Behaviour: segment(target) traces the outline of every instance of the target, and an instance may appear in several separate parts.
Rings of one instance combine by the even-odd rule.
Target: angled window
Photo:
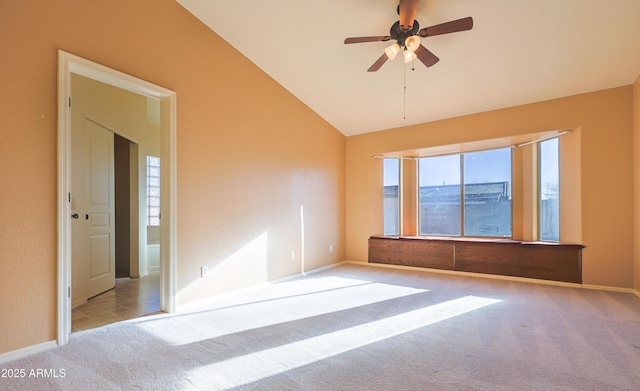
[[[559,242],[559,159],[558,138],[554,138],[539,143],[539,187],[539,207],[538,211],[539,223],[539,239],[543,241]]]
[[[400,159],[383,159],[383,180],[384,212],[384,235],[400,235]]]

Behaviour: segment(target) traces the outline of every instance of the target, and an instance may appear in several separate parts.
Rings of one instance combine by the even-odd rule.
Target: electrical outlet
[[[291,260],[295,260],[295,251],[292,250],[291,253]]]
[[[329,247],[329,252],[333,252],[333,244],[330,244]]]
[[[208,266],[201,266],[201,277],[204,278],[208,277]]]

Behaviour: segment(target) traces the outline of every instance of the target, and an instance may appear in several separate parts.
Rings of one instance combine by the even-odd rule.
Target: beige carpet
[[[208,307],[173,315],[162,314],[114,324],[73,334],[68,345],[0,365],[0,371],[24,368],[25,378],[0,378],[0,389],[7,390],[215,390],[219,389],[300,390],[640,390],[640,298],[630,294],[561,287],[348,264],[305,276],[218,299]]]

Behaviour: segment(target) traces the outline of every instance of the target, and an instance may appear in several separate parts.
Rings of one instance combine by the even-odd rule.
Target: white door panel
[[[73,301],[89,298],[112,288],[115,284],[115,208],[114,177],[114,134],[109,130],[84,117],[81,129],[74,130],[73,155],[74,176],[72,186],[72,209],[79,217],[72,222],[73,240],[72,248],[73,284]]]
[[[109,261],[110,255],[110,238],[108,234],[104,235],[93,235],[89,237],[90,245],[90,264],[89,277],[90,283],[104,277],[110,273]]]

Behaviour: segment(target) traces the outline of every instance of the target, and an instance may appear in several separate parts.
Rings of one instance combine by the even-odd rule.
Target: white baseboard
[[[491,279],[512,281],[530,283],[549,285],[566,287],[581,288],[581,284],[557,281],[519,277],[499,275],[467,272],[451,270],[426,268],[409,266],[384,264],[350,261],[346,261],[349,263],[375,267],[399,269],[404,270],[419,271],[433,273],[479,278]]]
[[[629,293],[633,293],[640,298],[640,291],[629,288],[625,288],[602,286],[538,279],[488,274],[457,271],[397,265],[371,263],[367,262],[347,260],[332,264],[305,272],[299,273],[271,281],[217,295],[213,297],[196,301],[196,302],[179,305],[178,312],[183,312],[195,309],[204,306],[227,295],[236,294],[273,284],[284,282],[311,274],[316,273],[342,265],[346,264],[406,270],[462,276],[478,278],[492,279],[548,285],[574,288],[578,288]]]
[[[75,309],[80,306],[88,302],[88,298],[85,297],[80,299],[72,303],[72,309]]]
[[[34,354],[49,350],[58,346],[55,340],[50,341],[20,349],[5,353],[0,354],[0,364],[28,356]]]
[[[615,287],[605,286],[586,284],[582,284],[582,288],[587,289],[595,290],[608,291],[615,292],[630,293],[638,295],[638,292],[636,291],[632,288],[627,288]]]
[[[178,306],[177,312],[188,312],[199,308],[206,307],[219,299],[229,295],[234,295],[253,290],[270,285],[285,282],[297,278],[302,277],[335,267],[348,262],[344,261],[338,263],[332,264],[308,271],[299,273],[274,280],[231,291],[227,292],[207,298],[184,304]]]
[[[478,273],[474,273],[448,270],[406,266],[398,265],[382,264],[354,261],[346,261],[342,263],[346,263],[385,268],[392,268],[416,271],[445,274],[494,279],[514,281],[532,283],[559,286],[597,290],[636,294],[640,298],[640,291],[630,288],[626,288],[585,284],[572,283],[547,280],[497,275]]]

